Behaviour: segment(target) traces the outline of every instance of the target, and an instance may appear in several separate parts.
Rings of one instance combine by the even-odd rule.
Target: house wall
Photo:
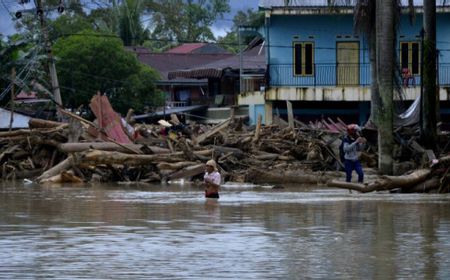
[[[361,64],[360,73],[360,85],[370,86],[370,68],[367,42],[362,36],[354,35],[353,28],[353,15],[336,14],[332,15],[303,15],[299,16],[279,15],[271,15],[268,33],[270,37],[269,61],[271,82],[271,86],[303,86],[328,85],[333,87],[336,83],[336,41],[355,41],[359,42],[360,51],[359,60]],[[440,67],[440,84],[450,84],[450,14],[437,14],[437,48],[442,50],[439,57]],[[293,51],[292,46],[294,41],[314,42],[314,61],[316,65],[315,75],[305,77],[293,75]],[[407,15],[403,15],[401,19],[398,41],[405,41],[420,41],[420,31],[422,27],[422,15],[417,15],[415,23],[411,26]]]

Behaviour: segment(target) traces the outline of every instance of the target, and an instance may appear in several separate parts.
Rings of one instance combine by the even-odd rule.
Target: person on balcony
[[[403,68],[402,70],[402,74],[403,86],[407,87],[410,85],[410,81],[412,86],[415,86],[415,80],[409,69],[410,68]]]

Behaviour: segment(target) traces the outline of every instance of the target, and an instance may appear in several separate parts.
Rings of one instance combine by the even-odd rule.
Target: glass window
[[[314,63],[313,42],[294,42],[294,75],[307,76],[314,74]]]
[[[419,42],[401,42],[400,45],[400,63],[402,70],[407,69],[408,69],[411,74],[416,75],[420,74],[420,55]]]

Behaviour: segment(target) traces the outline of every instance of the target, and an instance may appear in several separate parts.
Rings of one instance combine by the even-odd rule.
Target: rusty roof
[[[235,55],[218,60],[185,70],[178,69],[174,71],[170,71],[168,75],[169,79],[189,78],[192,79],[219,78],[223,75],[223,71],[229,69],[233,69],[235,70],[240,69],[241,61],[240,55]],[[242,59],[242,67],[244,71],[248,71],[260,73],[265,73],[266,66],[265,53],[265,48],[262,40],[259,43],[251,48],[243,52]]]
[[[139,61],[151,67],[159,72],[162,80],[167,80],[169,72],[177,70],[187,70],[199,67],[206,64],[234,56],[233,54],[213,54],[185,53],[155,53],[151,52],[146,49],[142,48],[128,48],[136,54]]]
[[[181,45],[171,49],[165,52],[166,53],[173,53],[186,54],[190,53],[215,54],[229,54],[230,52],[224,49],[216,44],[212,43],[185,43]]]

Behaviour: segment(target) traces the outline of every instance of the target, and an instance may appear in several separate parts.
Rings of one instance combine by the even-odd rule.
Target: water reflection
[[[204,199],[202,190],[194,186],[184,185],[124,186],[108,185],[45,187],[5,183],[0,188],[0,278],[7,279],[40,278],[140,279],[214,279],[219,278],[238,279],[301,279],[305,278],[336,279],[417,279],[450,279],[450,210],[450,195],[432,195],[350,194],[346,191],[325,189],[302,189],[291,187],[281,190],[272,190],[267,188],[233,187],[222,189],[220,200]]]

